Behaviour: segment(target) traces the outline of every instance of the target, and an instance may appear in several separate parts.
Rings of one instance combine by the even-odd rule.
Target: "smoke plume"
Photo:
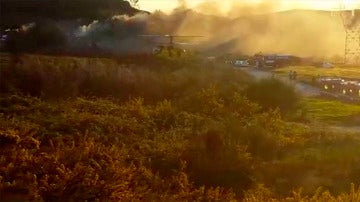
[[[278,12],[276,6],[278,1],[260,1],[256,4],[250,3],[246,0],[233,1],[230,8],[225,12],[218,8],[223,8],[220,2],[210,1],[199,5],[195,10],[202,11],[209,11],[212,13],[222,14],[222,16],[204,15],[195,11],[183,11],[181,15],[183,17],[176,31],[177,34],[196,34],[206,36],[206,41],[201,44],[201,50],[210,54],[225,54],[231,52],[246,54],[253,54],[260,51],[266,53],[286,53],[303,56],[326,57],[343,54],[345,34],[339,15],[334,15],[330,12],[314,10],[293,10]],[[357,18],[352,18],[351,26],[357,25]],[[179,12],[174,12],[168,16],[170,18],[175,15],[179,16]]]
[[[343,24],[339,15],[334,15],[330,12],[310,10],[293,10],[278,12],[276,6],[279,0],[269,1],[262,0],[257,3],[249,3],[250,0],[231,1],[229,8],[224,10],[220,1],[208,1],[201,4],[193,10],[189,9],[185,0],[179,0],[179,6],[168,14],[158,11],[151,14],[143,12],[133,15],[120,14],[114,13],[106,18],[90,18],[80,21],[67,18],[54,21],[67,38],[67,49],[80,51],[94,48],[116,53],[150,52],[157,43],[150,39],[139,37],[139,35],[150,34],[202,35],[204,38],[187,39],[187,42],[192,42],[199,45],[190,47],[208,55],[221,55],[229,53],[238,53],[251,55],[260,51],[264,53],[287,53],[302,56],[310,56],[323,57],[343,54],[345,33]],[[354,16],[345,14],[346,27],[356,27],[359,23],[359,11],[356,11]],[[107,0],[111,3],[116,1]]]
[[[142,13],[138,14],[133,16],[123,15],[116,15],[104,21],[95,20],[91,23],[86,25],[82,25],[77,28],[73,34],[73,35],[77,37],[76,40],[80,43],[74,44],[72,48],[76,48],[82,46],[81,48],[94,48],[95,45],[97,49],[105,50],[109,52],[118,53],[132,53],[144,51],[148,45],[144,41],[140,40],[139,35],[147,33],[146,29],[148,21],[148,14]]]

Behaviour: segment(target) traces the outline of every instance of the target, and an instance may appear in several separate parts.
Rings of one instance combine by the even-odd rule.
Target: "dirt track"
[[[301,94],[306,97],[319,96],[322,94],[322,91],[318,88],[302,82],[294,80],[290,80],[289,78],[282,76],[277,75],[271,72],[258,70],[254,68],[249,67],[247,68],[242,68],[240,69],[246,72],[253,76],[257,79],[271,78],[273,77],[278,79],[290,85],[294,86],[295,90]]]
[[[299,93],[305,97],[323,96],[339,100],[341,101],[360,104],[360,99],[358,98],[353,98],[355,97],[335,93],[323,90],[319,88],[303,82],[296,80],[291,80],[287,77],[285,76],[281,76],[271,72],[267,71],[259,70],[252,67],[248,67],[246,68],[239,68],[239,69],[244,71],[256,78],[258,79],[269,78],[273,77],[278,79],[290,85],[294,86],[295,90]]]

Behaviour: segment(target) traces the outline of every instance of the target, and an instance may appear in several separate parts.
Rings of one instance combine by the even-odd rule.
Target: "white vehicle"
[[[246,60],[237,60],[234,62],[234,66],[241,67],[248,67],[249,66],[249,62]]]

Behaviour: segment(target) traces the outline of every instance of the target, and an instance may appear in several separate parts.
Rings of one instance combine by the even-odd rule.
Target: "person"
[[[96,40],[92,40],[91,45],[90,45],[92,50],[95,51],[99,50],[98,44],[94,41]]]
[[[293,72],[294,71],[290,70],[288,75],[290,80],[294,79],[293,78]]]
[[[296,80],[297,78],[297,72],[295,70],[293,73],[293,79]]]
[[[255,55],[256,68],[262,68],[264,65],[264,56],[262,52],[260,52],[256,54]]]
[[[173,46],[168,46],[167,49],[169,58],[170,57],[174,56],[173,55],[174,46],[173,48]]]
[[[180,48],[178,48],[176,49],[177,57],[181,57],[181,56],[184,51]]]

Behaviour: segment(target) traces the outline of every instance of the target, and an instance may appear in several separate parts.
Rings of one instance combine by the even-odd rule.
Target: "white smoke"
[[[133,16],[123,15],[115,15],[109,19],[101,22],[99,20],[95,20],[89,24],[87,25],[82,25],[78,27],[74,34],[75,36],[80,37],[88,36],[95,33],[110,32],[115,32],[123,29],[124,32],[129,26],[138,24],[142,24],[146,23],[148,15],[149,14],[138,14]]]
[[[21,26],[21,30],[25,32],[26,32],[32,29],[36,26],[36,23],[34,22],[30,22],[32,23],[25,24]]]
[[[76,39],[75,48],[83,49],[90,48],[95,46],[103,50],[117,53],[124,52],[131,52],[140,51],[144,45],[138,36],[147,32],[147,26],[148,18],[149,14],[142,13],[133,16],[123,15],[115,15],[108,19],[103,21],[95,20],[89,24],[82,25],[77,27],[73,34]],[[74,42],[70,45],[74,46]]]
[[[115,15],[111,18],[112,20],[129,21],[143,21],[147,20],[147,19],[149,15],[150,14],[143,13],[139,13],[133,16],[123,15]]]
[[[86,36],[93,31],[99,29],[101,25],[98,20],[94,20],[93,22],[87,25],[83,25],[78,28],[79,29],[75,31],[75,36],[80,37]]]

